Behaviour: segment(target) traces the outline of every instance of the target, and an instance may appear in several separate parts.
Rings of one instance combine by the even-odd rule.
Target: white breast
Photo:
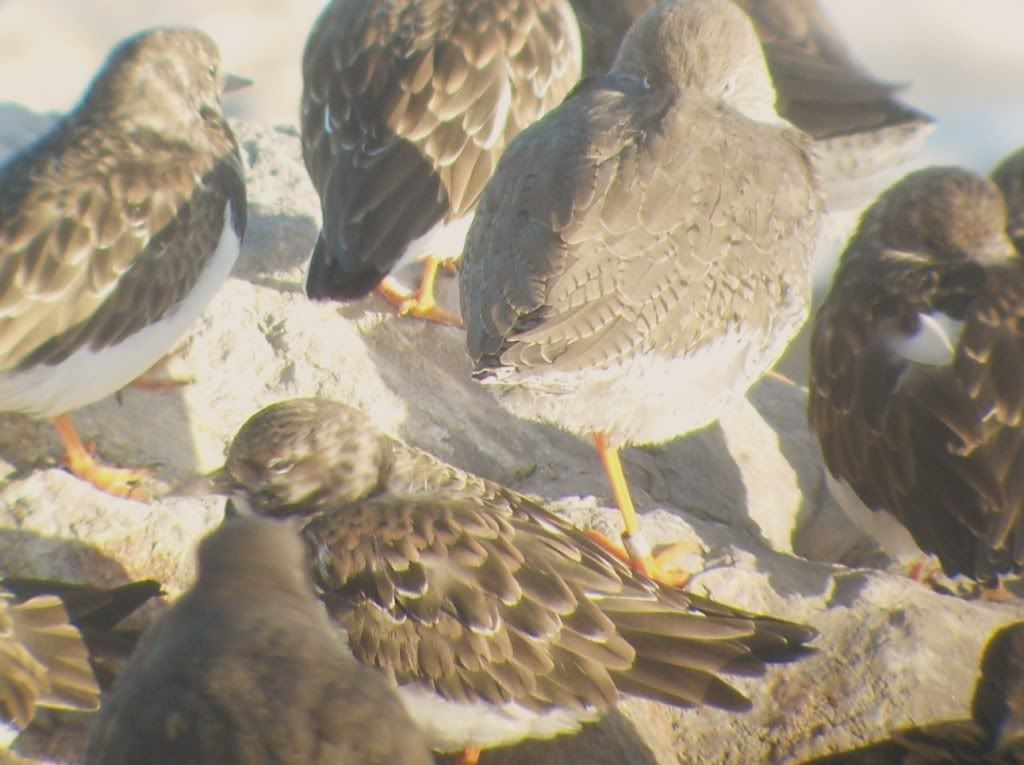
[[[461,258],[465,240],[475,213],[471,212],[451,222],[440,221],[426,233],[408,244],[401,257],[393,270],[396,272],[403,267],[420,261],[429,256],[444,260],[456,260]]]
[[[886,337],[886,342],[889,350],[910,361],[920,364],[934,366],[949,366],[952,362],[963,326],[963,322],[956,320],[941,312],[918,315],[920,324],[918,332],[910,336],[894,333]]]
[[[539,713],[515,703],[494,705],[483,702],[463,703],[448,701],[418,686],[401,686],[397,690],[405,708],[432,748],[437,751],[451,752],[470,747],[488,748],[511,744],[527,739],[547,739],[564,733],[578,731],[583,723],[597,718],[600,713],[595,709],[573,710],[555,709]]]
[[[909,532],[896,517],[884,510],[873,510],[864,503],[845,480],[835,478],[826,470],[826,480],[832,495],[853,523],[866,534],[874,539],[886,554],[898,563],[905,564],[924,561],[928,557],[919,547]]]
[[[561,372],[541,367],[507,382],[487,381],[500,405],[518,416],[552,423],[586,438],[598,431],[608,434],[615,444],[658,444],[710,425],[775,363],[806,318],[805,305],[799,310],[780,310],[780,324],[775,327],[744,327],[742,331],[729,331],[683,357],[668,358],[655,354],[640,354],[618,365],[575,372]]]
[[[0,373],[0,411],[20,412],[40,417],[51,417],[83,407],[111,395],[145,372],[174,347],[198,318],[229,275],[239,254],[240,240],[232,225],[232,206],[229,202],[225,207],[225,222],[216,251],[207,263],[194,287],[182,301],[172,308],[159,320],[128,337],[118,344],[98,350],[83,347],[57,365],[40,364],[23,371]]]

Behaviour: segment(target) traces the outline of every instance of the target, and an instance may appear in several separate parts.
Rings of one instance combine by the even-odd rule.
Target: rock
[[[484,754],[484,765],[567,762],[660,764],[793,762],[882,738],[894,727],[967,716],[980,652],[991,631],[1024,615],[1024,608],[967,601],[943,595],[883,570],[844,567],[872,561],[873,550],[836,509],[826,491],[816,443],[806,428],[804,389],[769,378],[717,426],[661,448],[627,450],[624,460],[652,543],[686,539],[702,543],[707,552],[692,586],[728,603],[812,624],[821,631],[817,656],[773,670],[765,681],[742,682],[754,701],[754,711],[742,717],[708,710],[681,711],[632,700],[583,734]],[[470,379],[460,331],[396,317],[376,298],[348,306],[310,303],[303,294],[304,267],[318,227],[318,204],[303,169],[295,130],[235,123],[249,169],[250,222],[243,251],[234,274],[180,349],[177,363],[197,378],[195,384],[165,395],[132,389],[73,414],[85,438],[96,438],[101,454],[118,463],[150,466],[167,486],[220,464],[225,444],[248,416],[272,401],[306,394],[333,397],[364,409],[381,427],[458,465],[541,497],[577,524],[614,532],[621,526],[592,445],[551,427],[515,420]],[[170,497],[147,505],[101,494],[59,469],[60,445],[50,425],[15,415],[0,415],[0,574],[33,574],[113,584],[142,576],[160,579],[173,596],[189,584],[195,543],[220,518],[220,502]],[[56,714],[53,724],[28,730],[14,744],[20,756],[77,761],[87,717]],[[0,147],[13,144],[33,122],[21,109],[0,109]],[[444,279],[440,297],[451,309],[457,306],[454,280]]]

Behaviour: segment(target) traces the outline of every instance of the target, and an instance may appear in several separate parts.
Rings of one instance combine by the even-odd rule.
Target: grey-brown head
[[[780,122],[774,107],[776,96],[758,36],[749,17],[729,0],[662,0],[634,22],[622,42],[612,70],[626,72],[645,78],[654,85],[667,84],[698,91],[713,99],[717,99],[751,119],[766,122]]]
[[[260,583],[272,585],[276,589],[312,597],[313,589],[309,574],[310,568],[305,550],[296,532],[289,525],[271,520],[251,517],[232,517],[200,541],[197,554],[198,562],[197,588],[246,586],[250,587]]]
[[[238,509],[265,515],[310,515],[331,507],[363,499],[378,492],[392,465],[391,442],[378,431],[366,415],[339,402],[315,398],[304,398],[275,403],[252,416],[241,428],[228,448],[225,466],[206,478],[206,486],[192,488],[232,496]]]
[[[78,109],[79,113],[95,114],[99,119],[115,123],[122,129],[149,129],[161,134],[179,135],[183,140],[209,120],[221,116],[221,98],[228,86],[240,81],[221,72],[219,51],[215,42],[205,33],[191,28],[159,28],[139,33],[121,42],[111,53],[90,87]]]
[[[1007,209],[1008,221],[1008,232],[1019,253],[1024,254],[1024,148],[1021,148],[1002,161],[992,173],[992,179],[999,186],[1003,193]]]
[[[869,236],[889,250],[913,254],[918,257],[929,257],[938,262],[956,262],[968,260],[991,261],[1014,256],[1015,251],[1006,234],[1006,208],[1002,194],[996,184],[974,173],[957,167],[932,167],[911,173],[885,192],[864,215],[858,237]]]

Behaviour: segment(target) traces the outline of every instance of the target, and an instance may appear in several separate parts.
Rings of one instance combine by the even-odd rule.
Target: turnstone
[[[292,765],[362,765],[370,763],[425,765],[433,760],[391,689],[379,675],[354,663],[313,593],[305,554],[297,536],[284,525],[256,518],[230,519],[199,544],[197,582],[144,635],[92,727],[84,760],[85,765],[181,765],[288,763]]]
[[[224,467],[204,480],[213,489],[229,496],[236,511],[292,519],[312,552],[313,576],[330,616],[347,633],[349,646],[359,662],[383,671],[398,684],[400,698],[434,750],[465,750],[461,762],[474,763],[480,749],[571,732],[613,707],[621,695],[633,695],[681,707],[711,706],[734,711],[747,711],[752,703],[726,680],[727,676],[762,677],[768,663],[795,659],[810,652],[804,645],[817,634],[810,627],[745,612],[641,577],[581,532],[515,491],[462,471],[378,432],[364,415],[344,405],[321,399],[302,399],[274,404],[251,418],[232,440]]]
[[[996,632],[986,645],[973,698],[971,719],[956,720],[897,730],[890,739],[854,750],[808,761],[805,765],[1020,765],[1024,760],[1024,623],[1017,622]]]
[[[475,376],[514,414],[557,424],[573,432],[594,437],[625,523],[624,539],[636,566],[656,578],[675,579],[657,566],[642,535],[617,454],[621,445],[659,443],[709,425],[771,367],[806,319],[810,294],[809,265],[822,208],[809,156],[809,139],[775,114],[771,80],[751,20],[728,0],[664,0],[631,26],[610,73],[586,78],[562,105],[518,136],[509,146],[486,189],[467,238],[461,277],[461,304]]]
[[[37,706],[62,709],[94,710],[99,707],[101,685],[109,678],[103,661],[126,656],[134,645],[135,633],[113,631],[121,621],[161,590],[156,582],[144,581],[109,589],[44,580],[8,578],[0,581],[0,717],[22,730],[32,721]]]
[[[145,471],[116,469],[100,465],[80,442],[68,412],[107,397],[145,372],[180,339],[229,275],[237,255],[247,219],[243,168],[237,144],[220,108],[226,80],[220,70],[217,46],[206,34],[195,30],[166,28],[146,31],[117,45],[78,106],[41,139],[14,156],[0,170],[0,410],[53,418],[66,448],[71,471],[113,494],[132,495]]]
[[[581,54],[578,24],[567,0],[337,0],[327,5],[311,32],[303,57],[302,146],[305,165],[322,202],[322,229],[313,250],[306,288],[310,298],[341,300],[361,299],[376,286],[402,313],[456,326],[460,317],[436,306],[433,284],[439,264],[457,260],[479,197],[509,139],[561,101],[580,76]],[[426,262],[418,292],[412,295],[387,275],[398,267],[421,259]]]
[[[832,288],[813,322],[809,416],[822,448],[832,491],[852,519],[877,539],[884,551],[901,563],[918,563],[925,553],[935,554],[948,575],[962,574],[984,583],[1024,562],[1024,321],[1024,263],[1008,238],[1006,208],[999,187],[967,170],[942,166],[912,173],[884,193],[865,215],[843,255]]]

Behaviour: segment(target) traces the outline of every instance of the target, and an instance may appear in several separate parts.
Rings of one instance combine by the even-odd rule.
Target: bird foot
[[[454,765],[478,765],[481,754],[481,748],[466,748],[455,759]]]
[[[144,486],[152,476],[152,472],[141,468],[131,469],[114,467],[103,464],[87,451],[80,454],[67,454],[67,464],[70,472],[108,494],[140,501],[148,501],[152,499],[152,492]]]
[[[980,599],[987,602],[1007,604],[1015,604],[1020,602],[1020,599],[1006,587],[1004,579],[1000,578],[995,586],[983,585],[980,588]]]
[[[182,387],[194,384],[197,380],[190,374],[177,374],[169,368],[175,357],[174,352],[166,355],[158,361],[148,370],[130,383],[130,387],[153,392],[164,393],[174,391]]]
[[[396,308],[399,315],[422,319],[449,326],[463,327],[462,318],[438,306],[434,297],[432,287],[426,291],[421,283],[421,289],[414,295],[389,277],[378,285],[377,292]]]
[[[603,534],[594,530],[588,530],[587,535],[606,551],[628,564],[634,571],[662,584],[669,587],[682,588],[686,586],[694,575],[683,567],[678,559],[682,557],[706,552],[702,546],[694,542],[682,541],[663,546],[656,554],[649,553],[638,557],[632,557],[626,547]]]
[[[152,476],[152,472],[142,468],[135,469],[117,468],[103,464],[96,457],[94,443],[82,444],[70,419],[66,414],[54,419],[54,423],[64,444],[66,454],[65,461],[71,473],[101,490],[111,495],[149,502],[153,496],[151,491],[145,485]]]

